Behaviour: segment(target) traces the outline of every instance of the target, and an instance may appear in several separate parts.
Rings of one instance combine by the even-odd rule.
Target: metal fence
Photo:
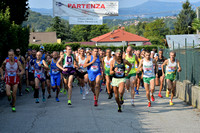
[[[177,80],[181,81],[182,82],[184,80],[188,80],[195,85],[200,85],[200,49],[192,48],[186,48],[188,47],[182,48],[181,49],[179,44],[178,49],[172,50],[174,51],[176,52],[176,60],[177,58],[180,62],[180,63],[182,70],[180,73],[177,73]],[[169,54],[171,50],[169,49],[164,49],[164,56],[167,58],[169,58]]]

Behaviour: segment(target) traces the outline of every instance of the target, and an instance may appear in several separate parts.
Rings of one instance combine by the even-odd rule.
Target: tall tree
[[[195,11],[193,10],[191,5],[189,1],[187,0],[184,4],[183,2],[182,8],[183,8],[179,14],[177,18],[177,22],[175,22],[175,28],[174,33],[177,34],[189,34],[194,33],[194,30],[190,27],[192,27],[192,23],[194,19],[196,16]]]
[[[29,7],[28,6],[28,0],[0,0],[0,9],[4,11],[5,12],[8,6],[10,9],[9,8],[10,14],[10,19],[11,23],[13,20],[15,23],[16,24],[21,25],[23,21],[27,20],[28,14],[29,14],[28,11]]]
[[[147,24],[145,28],[144,37],[148,38],[153,44],[157,44],[161,45],[163,42],[166,34],[167,35],[169,33],[169,29],[166,26],[163,19],[158,19],[152,22]]]
[[[200,19],[196,19],[198,18],[194,19],[194,20],[192,24],[192,28],[195,30],[200,30]]]
[[[50,32],[51,31],[56,31],[58,39],[59,38],[61,38],[61,40],[66,41],[71,41],[71,34],[70,29],[69,22],[61,19],[61,18],[56,16],[56,17],[53,18],[51,25],[46,31]]]

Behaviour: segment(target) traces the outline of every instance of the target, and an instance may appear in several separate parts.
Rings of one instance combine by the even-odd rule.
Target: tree
[[[61,18],[56,16],[57,17],[54,17],[50,26],[46,31],[50,32],[51,31],[55,31],[57,33],[57,37],[64,41],[71,41],[71,33],[69,23],[70,22],[62,20]]]
[[[147,24],[145,28],[144,37],[148,38],[153,44],[162,45],[164,41],[163,39],[165,38],[165,34],[166,36],[169,32],[169,30],[170,29],[166,28],[166,26],[163,19],[158,19],[152,22]]]
[[[198,18],[194,19],[194,20],[192,24],[192,28],[195,30],[200,30],[200,19],[196,19]]]
[[[4,14],[8,6],[10,9],[10,17],[9,19],[12,23],[12,21],[16,22],[14,23],[20,25],[24,22],[23,21],[27,20],[27,18],[29,13],[28,12],[29,7],[28,6],[28,0],[1,0],[0,3],[0,9],[3,10]]]
[[[193,10],[191,5],[188,0],[182,5],[183,8],[179,14],[177,18],[177,22],[175,22],[175,28],[174,33],[177,34],[189,34],[194,33],[194,30],[190,27],[192,27],[192,23],[194,19],[196,16],[195,11]]]

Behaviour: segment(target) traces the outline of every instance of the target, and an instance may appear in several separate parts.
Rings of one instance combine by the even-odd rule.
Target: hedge
[[[98,46],[84,45],[80,45],[80,43],[72,43],[64,44],[60,44],[54,43],[56,44],[41,44],[45,47],[45,51],[53,52],[54,51],[61,51],[65,49],[67,45],[71,46],[73,50],[74,51],[78,49],[80,47],[87,48],[91,48],[91,49],[95,47],[101,48],[103,50],[107,50],[105,49],[109,48],[113,51],[114,51],[119,48],[119,49],[123,49],[123,46],[118,47],[112,46]],[[164,48],[164,46],[152,45],[148,45],[144,46],[133,46],[133,49],[140,50],[144,48],[144,49],[152,51],[151,50],[153,49]],[[39,49],[41,45],[37,44],[29,44],[29,48],[39,50]],[[127,47],[128,46],[125,46],[125,50]]]

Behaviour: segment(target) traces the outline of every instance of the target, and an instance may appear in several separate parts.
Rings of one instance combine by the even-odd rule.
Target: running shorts
[[[168,79],[173,82],[176,81],[176,75],[174,74],[166,74],[165,77],[165,79]]]
[[[5,76],[5,83],[8,85],[12,86],[18,84],[19,84],[20,77],[18,76]]]
[[[131,73],[133,74],[130,74],[126,77],[124,78],[129,79],[132,77],[136,76],[136,73]]]
[[[77,70],[76,72],[78,77],[82,79],[84,79],[84,77],[87,73],[87,71],[85,72],[81,72]]]
[[[114,78],[113,76],[111,84],[113,87],[119,87],[119,84],[123,82],[124,82],[125,84],[126,80],[125,78]]]
[[[156,78],[154,77],[143,77],[144,84],[145,83],[150,84],[150,81]]]
[[[162,70],[158,70],[157,75],[158,73],[158,77],[159,79],[162,75]]]
[[[52,88],[54,86],[60,86],[61,79],[61,75],[59,74],[55,75],[52,75],[50,76],[51,80],[51,84]]]

